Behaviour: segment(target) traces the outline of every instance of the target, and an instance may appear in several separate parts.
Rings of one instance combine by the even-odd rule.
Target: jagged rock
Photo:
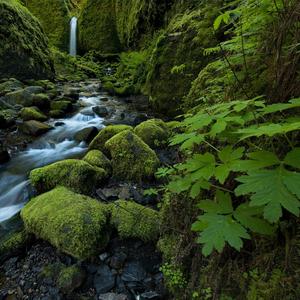
[[[115,276],[107,265],[103,264],[98,268],[97,273],[94,278],[94,287],[96,290],[98,294],[106,293],[112,290],[115,285]]]

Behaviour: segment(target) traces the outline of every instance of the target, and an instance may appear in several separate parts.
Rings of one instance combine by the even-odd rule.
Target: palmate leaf
[[[300,148],[295,148],[287,154],[284,160],[284,163],[287,165],[291,166],[295,168],[299,168],[300,170]]]
[[[215,249],[220,252],[222,251],[226,243],[226,242],[235,249],[239,251],[243,244],[242,238],[248,239],[250,237],[245,228],[233,219],[233,212],[234,212],[230,195],[221,191],[217,191],[216,197],[216,201],[206,200],[200,201],[198,207],[204,211],[204,214],[198,217],[198,221],[193,224],[192,229],[193,230],[200,233],[198,240],[199,243],[203,244],[202,253],[206,256],[210,254]]]
[[[207,181],[203,179],[201,179],[197,181],[192,185],[190,192],[190,197],[194,199],[198,196],[203,189],[208,190],[210,187],[210,183]]]
[[[280,166],[273,170],[258,170],[249,172],[248,175],[242,176],[237,178],[237,181],[243,183],[236,188],[235,193],[238,196],[251,194],[250,206],[264,206],[264,216],[270,223],[276,222],[282,217],[282,208],[284,208],[288,211],[297,216],[299,215],[300,200],[299,202],[300,194],[300,173],[292,172],[288,171],[281,166]]]
[[[246,172],[259,169],[276,165],[280,164],[281,162],[276,155],[272,152],[262,150],[262,151],[253,152],[246,155],[251,159],[249,160],[237,160],[233,162],[232,167],[234,171],[244,171]]]
[[[229,175],[230,173],[234,168],[234,166],[238,165],[243,154],[245,150],[245,148],[241,147],[237,149],[234,150],[232,146],[228,146],[221,150],[223,151],[218,153],[219,158],[222,163],[222,164],[215,168],[215,176],[218,181],[222,184],[223,184]]]
[[[296,98],[289,101],[289,103],[278,103],[270,105],[267,106],[260,110],[258,111],[264,115],[266,115],[271,113],[280,112],[289,109],[300,107],[300,98]]]
[[[251,207],[248,203],[244,203],[240,205],[239,205],[235,211],[234,214],[234,218],[244,226],[254,232],[262,234],[271,234],[274,232],[274,228],[265,220],[261,218],[263,211],[264,210],[260,207]]]

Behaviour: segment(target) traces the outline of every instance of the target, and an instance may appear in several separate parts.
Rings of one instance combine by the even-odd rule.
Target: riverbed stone
[[[143,206],[132,201],[118,200],[112,206],[111,224],[116,228],[120,237],[124,239],[129,238],[137,238],[146,242],[156,240],[159,234],[160,218],[159,212],[147,207]]]
[[[4,101],[9,104],[11,105],[15,105],[18,104],[24,106],[32,106],[33,104],[33,95],[29,91],[25,89],[20,89],[22,90],[17,90],[6,94],[4,98]]]
[[[20,81],[14,78],[12,78],[8,80],[1,83],[0,86],[0,95],[15,91],[15,90],[22,89],[24,86],[24,84]]]
[[[63,117],[65,114],[65,112],[61,110],[50,110],[49,115],[51,118],[57,119]]]
[[[92,108],[93,112],[99,116],[100,117],[106,117],[109,113],[109,112],[107,108],[103,106],[96,106]]]
[[[127,180],[136,182],[140,182],[145,179],[149,179],[153,177],[156,170],[159,165],[159,161],[154,151],[136,135],[130,130],[126,130],[119,133],[110,139],[105,143],[105,147],[110,153],[114,177],[123,180]]]
[[[168,127],[165,122],[159,119],[152,119],[144,122],[135,127],[134,132],[137,135],[150,147],[153,148],[153,149],[166,144],[169,136],[169,131]]]
[[[110,160],[100,151],[98,150],[92,150],[88,152],[83,159],[85,161],[91,165],[97,167],[104,169],[108,174],[111,174],[112,168]]]
[[[38,193],[42,193],[50,190],[59,185],[67,187],[77,192],[85,194],[91,194],[94,189],[102,183],[106,178],[107,174],[104,169],[92,166],[83,160],[71,159],[61,161],[57,162],[44,167],[32,170],[30,174],[30,180],[34,188],[36,189]]]
[[[50,98],[47,94],[43,93],[41,93],[33,96],[33,105],[38,107],[39,108],[43,110],[48,109],[49,109],[50,105]]]
[[[64,187],[58,187],[48,192],[38,196],[30,201],[22,210],[21,214],[26,230],[39,238],[46,240],[61,251],[70,255],[78,259],[85,259],[95,255],[106,246],[108,239],[108,233],[106,228],[107,218],[107,206],[91,198],[75,193]]]
[[[0,129],[3,129],[8,128],[14,125],[15,124],[15,120],[17,116],[17,112],[15,110],[9,109],[3,109],[5,110],[0,110]]]
[[[47,124],[34,120],[30,120],[22,123],[18,126],[21,131],[25,134],[33,136],[38,136],[43,134],[47,132],[52,129],[53,129],[53,127]]]
[[[20,117],[25,121],[32,120],[42,121],[46,121],[47,120],[47,116],[45,115],[35,107],[26,107],[22,109],[20,113]]]
[[[97,127],[92,126],[83,129],[79,131],[75,134],[74,139],[78,142],[83,142],[90,143],[98,133],[98,131]]]
[[[115,280],[116,276],[114,275],[113,274],[111,270],[107,265],[103,264],[98,268],[96,275],[94,277],[94,287],[96,290],[98,294],[106,293],[112,290],[115,285]]]
[[[51,104],[51,110],[55,110],[67,112],[71,112],[73,107],[72,104],[72,102],[63,100],[64,101],[53,101]]]
[[[89,146],[89,150],[93,150],[94,149],[99,150],[105,153],[106,152],[107,152],[105,148],[105,143],[111,138],[117,134],[125,130],[132,130],[134,129],[130,126],[126,125],[110,125],[100,130],[100,131],[90,144]]]

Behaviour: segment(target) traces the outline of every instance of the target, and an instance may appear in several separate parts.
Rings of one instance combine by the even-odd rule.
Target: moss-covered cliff
[[[53,71],[53,65],[50,57],[50,53],[48,47],[48,41],[38,21],[31,15],[29,11],[16,0],[0,0],[0,67],[0,77],[15,77],[20,79],[29,78],[51,78],[54,76]]]
[[[103,53],[116,53],[120,51],[121,46],[117,32],[116,26],[115,15],[115,0],[87,0],[83,7],[79,20],[78,27],[79,25],[79,48],[82,53],[88,52],[90,50],[97,50]]]
[[[68,50],[69,28],[69,22],[70,18],[69,13],[69,7],[71,4],[69,0],[50,0],[52,1],[44,0],[24,0],[24,3],[33,14],[38,18],[42,25],[52,45],[57,47],[61,50]]]

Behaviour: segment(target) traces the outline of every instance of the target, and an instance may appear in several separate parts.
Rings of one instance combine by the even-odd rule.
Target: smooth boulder
[[[47,124],[34,120],[28,120],[30,121],[26,121],[19,125],[19,129],[25,134],[33,136],[38,136],[43,134],[47,132],[52,129],[53,129],[53,127]]]

